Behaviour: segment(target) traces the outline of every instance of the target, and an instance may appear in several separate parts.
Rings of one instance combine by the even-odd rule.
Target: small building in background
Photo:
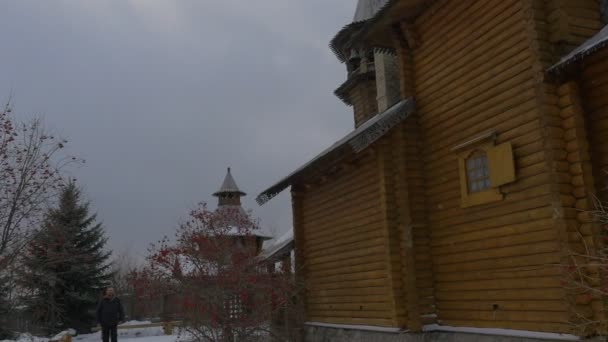
[[[264,248],[260,256],[261,261],[266,264],[270,272],[273,272],[279,270],[286,272],[295,273],[295,244],[294,240],[293,229],[289,229],[286,233],[274,240],[269,241],[268,245],[264,247]]]

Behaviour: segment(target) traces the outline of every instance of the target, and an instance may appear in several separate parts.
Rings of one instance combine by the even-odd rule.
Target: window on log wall
[[[498,145],[495,145],[495,134],[487,134],[487,133],[454,148],[455,151],[459,151],[458,157],[461,191],[461,206],[465,208],[503,200],[504,196],[500,191],[500,186],[516,181],[512,146],[509,142]]]

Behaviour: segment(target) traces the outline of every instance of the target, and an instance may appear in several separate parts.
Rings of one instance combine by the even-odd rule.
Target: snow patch
[[[43,338],[34,336],[28,333],[23,333],[15,340],[0,340],[0,342],[47,342],[49,338]]]
[[[118,340],[121,342],[175,342],[178,340],[177,329],[174,329],[175,335],[165,335],[162,327],[150,327],[147,328],[118,329]],[[37,337],[30,334],[22,334],[15,340],[0,340],[0,342],[46,342],[51,341],[47,338]],[[101,332],[95,332],[97,333],[77,335],[72,338],[73,341],[82,342],[101,342]],[[152,322],[146,321],[131,321],[123,324],[121,326],[137,325],[144,324],[149,324]],[[51,339],[52,340],[65,336],[66,334],[77,333],[72,329],[62,332]]]
[[[128,341],[131,342],[172,342],[176,341],[177,335],[165,335],[162,327],[148,327],[145,328],[118,329],[118,340],[122,342]],[[84,342],[97,342],[101,341],[101,332],[97,332],[91,334],[79,335],[73,338],[73,341]],[[131,321],[145,324],[150,322],[143,322]],[[134,323],[131,325],[139,325]]]
[[[73,329],[68,329],[66,330],[61,332],[56,335],[52,338],[51,337],[50,341],[58,341],[65,337],[66,336],[74,336],[76,335],[76,331]]]
[[[449,332],[456,332],[489,335],[520,337],[536,339],[558,340],[571,341],[577,341],[581,339],[577,336],[568,334],[551,333],[505,329],[483,328],[461,327],[444,326],[436,324],[431,324],[423,326],[423,331],[426,332],[440,331]]]
[[[153,322],[149,321],[143,321],[131,320],[119,325],[120,326],[126,326],[143,325],[150,324]]]

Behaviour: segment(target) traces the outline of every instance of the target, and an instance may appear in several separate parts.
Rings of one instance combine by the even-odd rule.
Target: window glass
[[[466,160],[466,164],[467,184],[469,193],[473,193],[480,192],[487,190],[491,188],[489,170],[488,163],[488,159],[486,153],[482,151],[476,151]]]

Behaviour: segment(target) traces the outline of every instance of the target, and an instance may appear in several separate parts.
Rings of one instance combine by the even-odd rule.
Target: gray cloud
[[[44,114],[48,125],[70,138],[71,150],[87,159],[87,165],[74,171],[105,224],[113,249],[128,246],[143,254],[147,245],[171,231],[192,205],[199,201],[215,202],[211,196],[223,179],[226,166],[232,166],[237,183],[249,194],[244,203],[268,226],[284,232],[291,224],[290,198],[287,192],[262,208],[254,204],[256,194],[294,169],[352,128],[351,111],[331,94],[344,79],[345,70],[330,53],[327,44],[334,33],[351,19],[356,2],[348,0],[257,0],[253,2],[241,0],[74,0],[36,1],[8,0],[0,2],[0,40],[3,46],[0,67],[0,99],[14,92],[17,112],[23,114]]]

